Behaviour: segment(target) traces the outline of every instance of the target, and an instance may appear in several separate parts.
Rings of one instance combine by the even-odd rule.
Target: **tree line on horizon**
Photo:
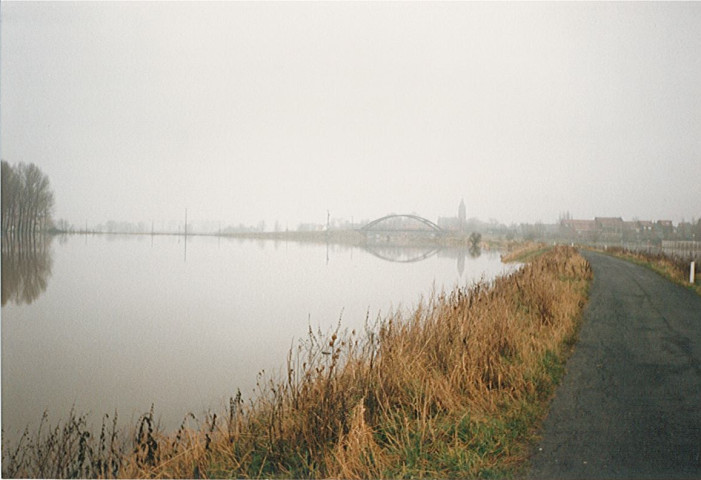
[[[30,236],[42,231],[47,231],[52,225],[52,215],[54,204],[54,196],[48,176],[43,173],[34,163],[13,165],[2,159],[1,166],[1,176],[2,198],[1,202],[2,220],[2,234],[16,236]]]

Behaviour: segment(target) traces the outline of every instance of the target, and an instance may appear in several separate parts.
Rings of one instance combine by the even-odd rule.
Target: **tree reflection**
[[[8,301],[18,305],[25,304],[30,304],[38,298],[46,289],[52,273],[53,262],[50,245],[52,237],[36,235],[19,240],[8,236],[2,236],[2,306],[5,306]]]

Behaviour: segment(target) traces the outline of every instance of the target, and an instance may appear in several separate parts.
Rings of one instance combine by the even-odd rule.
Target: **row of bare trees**
[[[51,216],[54,205],[54,195],[50,185],[49,178],[33,163],[12,165],[3,160],[1,164],[2,192],[2,235],[25,236],[32,235],[38,232],[48,230],[52,224]]]

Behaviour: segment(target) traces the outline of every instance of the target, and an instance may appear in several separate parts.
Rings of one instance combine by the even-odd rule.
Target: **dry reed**
[[[576,337],[577,320],[584,303],[591,273],[588,263],[570,247],[556,247],[515,272],[492,282],[432,295],[407,316],[395,312],[367,327],[364,332],[334,330],[325,335],[309,330],[309,337],[287,356],[287,373],[282,379],[259,379],[257,396],[245,402],[238,393],[223,417],[212,416],[197,428],[182,426],[175,435],[165,436],[154,430],[152,413],[142,418],[132,441],[133,448],[118,458],[118,470],[91,467],[78,474],[135,478],[213,477],[346,478],[452,477],[503,475],[519,468],[528,452],[528,443],[561,374],[565,357]],[[39,471],[15,457],[8,476],[38,476]],[[70,476],[71,471],[61,470],[56,477]]]
[[[538,242],[517,242],[509,245],[506,253],[501,256],[502,261],[506,263],[511,262],[525,262],[542,254],[550,248],[546,244]]]
[[[604,252],[608,254],[616,256],[650,268],[667,278],[678,284],[685,286],[689,286],[701,296],[701,263],[693,255],[685,257],[683,256],[666,254],[662,252],[652,252],[637,250],[631,250],[620,247],[608,247]],[[689,284],[690,266],[690,261],[696,259],[695,268],[695,281],[694,285]]]

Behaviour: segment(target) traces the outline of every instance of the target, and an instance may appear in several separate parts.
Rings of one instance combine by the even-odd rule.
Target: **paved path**
[[[577,347],[567,365],[567,374],[558,390],[543,428],[543,438],[531,460],[531,478],[701,478],[701,296],[670,282],[648,269],[601,254],[582,252],[592,265],[594,277]]]

